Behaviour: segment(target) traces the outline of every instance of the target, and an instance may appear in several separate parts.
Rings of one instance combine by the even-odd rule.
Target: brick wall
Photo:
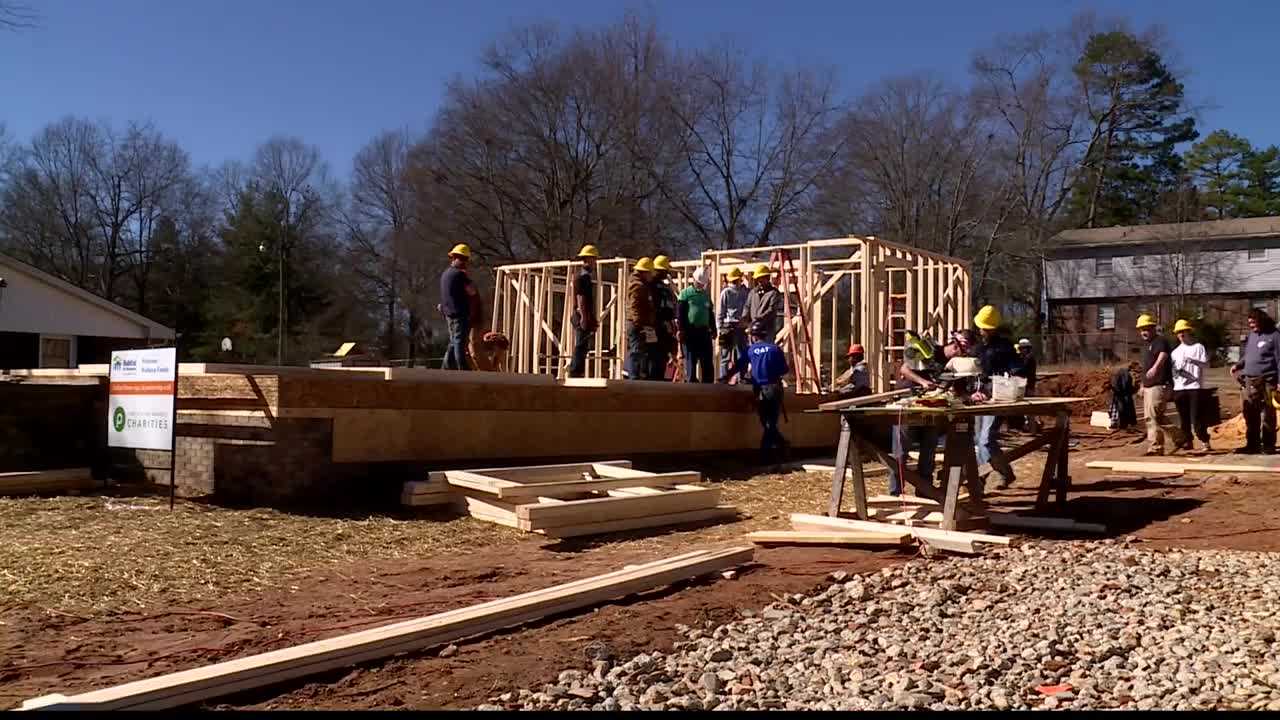
[[[61,384],[33,381],[0,381],[0,473],[69,467],[102,466],[106,432],[105,387],[97,383]]]

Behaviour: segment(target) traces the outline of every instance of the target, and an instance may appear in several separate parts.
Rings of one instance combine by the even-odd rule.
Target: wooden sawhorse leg
[[[1035,506],[1037,510],[1045,509],[1052,491],[1056,490],[1056,504],[1060,507],[1065,506],[1070,480],[1068,473],[1068,465],[1070,428],[1068,413],[1059,413],[1056,419],[1052,440],[1037,494]]]
[[[855,503],[855,511],[859,520],[867,520],[866,489],[862,469],[862,461],[857,439],[853,437],[853,428],[848,418],[841,415],[841,431],[837,451],[833,475],[831,496],[828,509],[828,517],[838,517],[842,503],[846,470],[851,474]]]
[[[982,480],[978,477],[978,469],[971,418],[966,418],[949,426],[946,430],[942,473],[944,478],[943,513],[941,528],[945,530],[955,530],[957,526],[958,499],[960,484],[965,484],[969,491],[969,502],[974,503],[981,503],[983,496]]]

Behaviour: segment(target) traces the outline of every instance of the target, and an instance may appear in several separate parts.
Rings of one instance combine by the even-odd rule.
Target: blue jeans
[[[720,347],[719,352],[719,379],[726,382],[735,371],[741,359],[745,358],[748,346],[745,332],[740,328],[734,328],[731,332],[734,340],[730,347]]]
[[[445,354],[442,367],[446,369],[469,370],[467,347],[470,332],[469,319],[461,317],[447,317],[449,338],[449,344]]]
[[[974,420],[974,440],[978,465],[990,464],[993,470],[1000,473],[1011,483],[1014,478],[1014,473],[999,444],[1001,422],[1001,418],[996,416],[977,416]]]
[[[626,369],[629,379],[636,380],[649,380],[652,353],[645,340],[644,335],[638,327],[629,324],[626,331],[628,344]]]
[[[903,486],[899,471],[899,466],[906,468],[909,464],[908,451],[912,445],[918,446],[919,458],[917,465],[917,473],[928,483],[933,484],[934,456],[936,451],[939,435],[938,431],[931,427],[912,427],[897,425],[892,428],[892,442],[891,455],[895,460],[888,470],[889,495],[902,495]]]
[[[586,363],[586,358],[595,336],[595,330],[587,331],[575,325],[574,329],[575,337],[575,343],[568,372],[568,376],[572,378],[580,378],[584,376]]]
[[[772,384],[756,387],[757,411],[763,429],[761,444],[762,459],[766,464],[775,458],[774,452],[785,450],[787,441],[778,428],[784,393],[782,384]]]
[[[685,331],[685,339],[683,344],[685,381],[690,382],[711,383],[716,380],[713,376],[712,341],[711,330],[706,328],[691,328]]]

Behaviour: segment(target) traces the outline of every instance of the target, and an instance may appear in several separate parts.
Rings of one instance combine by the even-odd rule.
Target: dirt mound
[[[1037,380],[1036,394],[1042,396],[1088,398],[1090,402],[1073,405],[1073,415],[1077,417],[1089,417],[1093,411],[1107,411],[1110,406],[1111,396],[1109,383],[1110,379],[1110,370],[1103,368],[1091,370],[1070,371]]]
[[[1214,427],[1209,430],[1211,438],[1215,441],[1231,443],[1243,443],[1246,438],[1246,425],[1243,414],[1238,414],[1232,418]]]

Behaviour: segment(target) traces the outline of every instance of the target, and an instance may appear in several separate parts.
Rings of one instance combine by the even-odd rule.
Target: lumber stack
[[[554,538],[564,538],[733,518],[738,514],[734,506],[721,504],[720,488],[703,484],[700,472],[651,473],[633,469],[629,460],[432,472],[425,483],[407,483],[401,499],[407,506],[451,503],[459,510],[475,518]]]
[[[454,497],[451,493],[447,483],[437,480],[428,480],[426,481],[410,481],[405,483],[401,495],[401,504],[410,507],[419,507],[445,505],[454,502]]]
[[[749,545],[719,550],[702,550],[540,590],[460,609],[287,648],[72,696],[52,694],[23,702],[21,710],[158,710],[174,708],[403,653],[416,651],[522,624],[656,588],[682,580],[713,574],[753,560],[753,550]]]
[[[940,502],[932,499],[908,495],[895,496],[880,495],[867,498],[868,516],[877,521],[914,527],[925,527],[940,528],[943,520],[943,508]],[[969,511],[964,505],[970,497],[966,493],[960,493],[956,512],[957,530],[964,530],[985,528],[989,525],[986,516]]]
[[[82,467],[52,470],[21,472],[0,473],[0,496],[15,496],[57,492],[69,490],[82,490],[94,488],[95,484],[90,469]]]
[[[965,554],[973,554],[977,552],[976,544],[981,543],[1003,545],[1009,545],[1009,538],[1000,536],[969,532],[943,530],[930,527],[911,527],[879,521],[865,521],[797,513],[790,516],[793,530],[798,533],[823,534],[845,533],[855,536],[877,535],[897,539],[906,534],[916,541],[935,549]],[[878,544],[897,544],[894,542],[882,542]]]

